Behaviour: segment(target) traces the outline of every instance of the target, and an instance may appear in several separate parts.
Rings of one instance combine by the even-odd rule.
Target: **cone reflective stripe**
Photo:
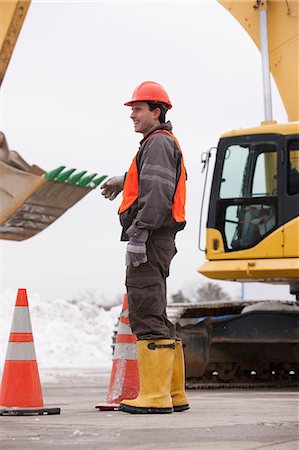
[[[28,304],[26,305],[17,305],[16,303],[16,305],[13,316],[12,329],[11,331],[17,333],[28,333],[32,334],[32,329],[30,317],[29,313]]]
[[[44,408],[42,392],[39,376],[32,331],[26,289],[19,289],[17,297],[9,340],[3,374],[0,393],[0,415],[42,414],[46,413],[53,414],[61,413],[59,408]]]
[[[116,345],[113,357],[113,360],[134,361],[136,360],[136,344],[131,344],[124,342],[120,344],[124,344],[122,346],[118,345]]]
[[[21,360],[28,361],[32,361],[36,360],[36,356],[35,351],[34,344],[29,342],[13,342],[9,341],[6,357],[6,360],[9,361],[23,361]]]
[[[113,356],[113,361],[109,387],[106,400],[106,403],[101,403],[95,407],[101,410],[111,410],[118,409],[120,403],[124,398],[128,398],[132,399],[136,398],[139,392],[139,376],[136,344],[137,338],[132,332],[128,315],[128,299],[126,294],[124,297],[124,301],[118,325]]]

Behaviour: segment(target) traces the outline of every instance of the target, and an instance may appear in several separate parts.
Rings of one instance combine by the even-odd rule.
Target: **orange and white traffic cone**
[[[137,338],[132,332],[128,315],[128,300],[127,295],[125,295],[121,314],[118,325],[113,357],[113,362],[109,387],[106,399],[106,403],[102,403],[95,406],[100,410],[117,410],[121,401],[124,399],[135,399],[138,395],[140,387],[138,366],[136,344]]]
[[[60,408],[44,408],[42,392],[36,358],[28,302],[26,289],[18,289],[18,291],[13,318],[4,368],[0,392],[0,415],[60,414]]]

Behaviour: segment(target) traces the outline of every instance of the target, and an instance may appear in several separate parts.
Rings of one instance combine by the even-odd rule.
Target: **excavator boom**
[[[267,9],[268,23],[268,31],[269,53],[270,69],[279,91],[284,105],[287,112],[289,121],[294,121],[299,120],[299,85],[298,81],[299,61],[298,35],[299,33],[299,4],[298,0],[225,0],[218,0],[234,17],[243,27],[260,50],[260,35],[259,12],[261,8]]]

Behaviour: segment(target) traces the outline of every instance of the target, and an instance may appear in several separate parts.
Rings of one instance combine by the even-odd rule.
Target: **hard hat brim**
[[[147,102],[160,103],[165,103],[163,104],[167,105],[167,109],[171,109],[172,107],[172,105],[171,104],[159,101],[147,100],[141,99],[143,100],[132,100],[124,103],[124,106],[132,106],[134,102],[135,103],[138,102],[142,102],[149,103]]]

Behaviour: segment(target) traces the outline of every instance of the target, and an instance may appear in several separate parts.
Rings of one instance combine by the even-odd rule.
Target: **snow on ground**
[[[44,300],[39,294],[28,292],[28,298],[36,353],[39,369],[49,369],[96,368],[109,370],[111,366],[112,354],[111,347],[113,331],[121,310],[121,305],[115,306],[107,310],[93,301],[89,302],[83,299],[71,300],[60,298],[53,300]],[[3,368],[16,297],[16,291],[7,291],[0,296],[1,326],[0,353],[1,373]]]

